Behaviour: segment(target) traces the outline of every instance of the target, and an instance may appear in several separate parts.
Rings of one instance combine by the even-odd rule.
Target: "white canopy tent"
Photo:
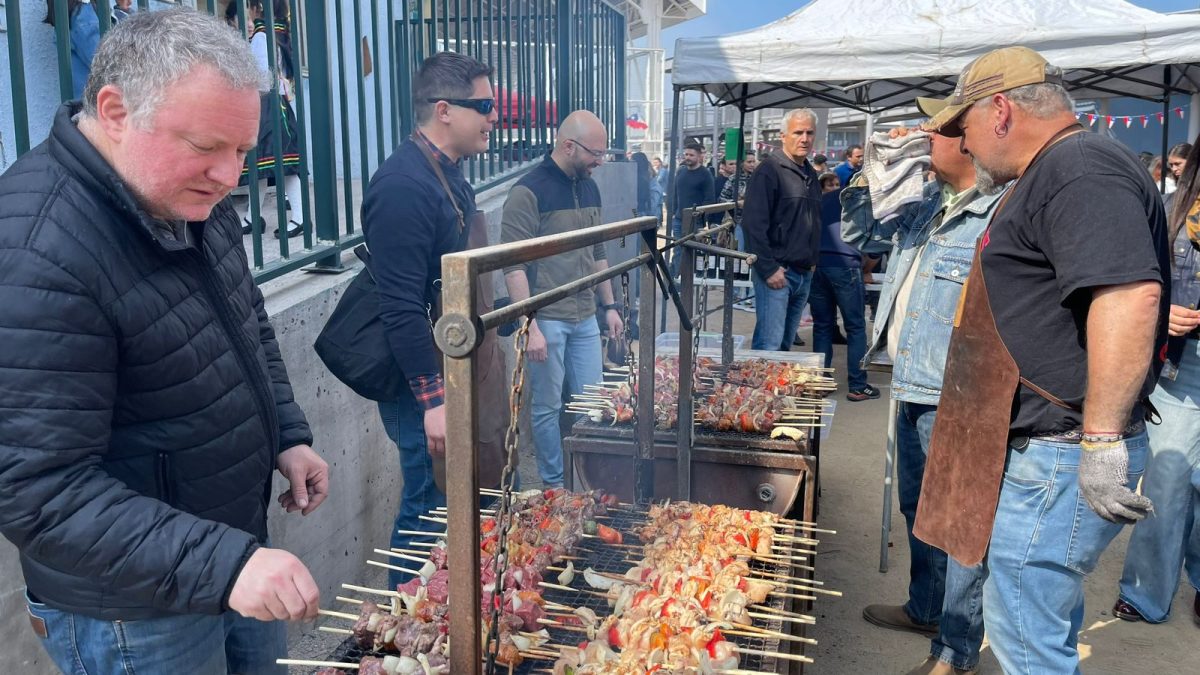
[[[951,93],[960,72],[970,61],[996,48],[1019,45],[1035,49],[1054,65],[1064,69],[1065,85],[1078,100],[1129,96],[1163,103],[1163,156],[1167,153],[1168,106],[1171,94],[1200,94],[1200,14],[1161,14],[1118,0],[1014,0],[990,3],[971,0],[815,0],[787,17],[753,30],[716,37],[676,40],[672,77],[674,99],[670,156],[674,158],[679,129],[680,92],[699,91],[715,105],[734,105],[744,113],[765,108],[814,107],[846,107],[871,114],[912,104],[916,96],[945,97]],[[895,459],[894,430],[889,424],[879,571],[887,570],[893,468]],[[670,163],[673,185],[675,162]]]
[[[1160,14],[1119,0],[1012,0],[998,4],[970,0],[816,0],[787,17],[753,30],[712,38],[681,39],[676,42],[672,80],[677,89],[702,91],[716,104],[735,105],[746,111],[771,107],[845,107],[871,112],[911,104],[915,96],[947,96],[962,68],[976,57],[1002,46],[1023,45],[1039,51],[1051,63],[1064,69],[1068,87],[1078,99],[1130,96],[1158,101],[1165,93],[1200,93],[1200,14]]]

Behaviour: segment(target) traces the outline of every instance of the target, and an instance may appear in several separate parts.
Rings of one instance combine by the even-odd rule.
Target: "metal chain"
[[[505,435],[506,462],[501,479],[501,494],[496,505],[495,521],[497,525],[498,540],[496,551],[491,563],[495,577],[490,612],[491,620],[485,647],[487,662],[485,672],[490,674],[495,672],[495,661],[500,644],[499,637],[499,618],[503,604],[503,578],[507,570],[508,562],[507,548],[513,485],[516,475],[516,460],[518,456],[520,411],[525,382],[526,355],[532,316],[526,316],[514,337],[515,359],[510,391],[510,423]]]
[[[637,361],[632,346],[632,328],[630,318],[631,297],[630,292],[630,276],[628,271],[621,274],[622,304],[623,340],[625,348],[625,363],[627,370],[627,382],[630,389],[630,403],[632,414],[632,427],[635,431],[634,436],[635,444],[637,436],[636,431],[638,423]],[[641,482],[641,460],[635,447],[633,472],[635,501],[637,489]]]

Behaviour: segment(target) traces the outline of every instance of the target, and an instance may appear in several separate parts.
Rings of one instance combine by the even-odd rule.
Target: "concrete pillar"
[[[1194,142],[1198,135],[1200,137],[1200,94],[1193,94],[1190,99],[1190,104],[1188,118],[1188,131],[1186,140],[1190,143]]]

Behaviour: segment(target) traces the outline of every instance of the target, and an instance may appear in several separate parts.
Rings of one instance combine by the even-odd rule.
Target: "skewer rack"
[[[577,571],[589,567],[598,572],[622,575],[635,564],[627,558],[627,549],[608,546],[596,540],[584,540],[592,543],[578,548],[573,554],[585,559],[574,563]],[[612,613],[606,599],[585,590],[571,592],[555,589],[544,589],[543,595],[548,601],[571,607],[587,607],[601,616]],[[726,638],[742,647],[758,652],[779,652],[803,657],[805,642],[786,641],[768,636],[750,637],[738,635]],[[739,669],[797,675],[803,672],[804,663],[765,655],[742,654],[739,661]],[[606,524],[622,532],[627,541],[636,541],[635,528],[641,524],[646,514],[640,510],[611,509]],[[342,642],[326,660],[332,662],[356,662],[364,656],[381,656],[385,655],[362,649],[351,636]],[[754,625],[769,630],[787,633],[796,637],[807,637],[808,625],[755,618]],[[786,564],[773,564],[757,560],[750,563],[751,570],[811,579],[812,572],[792,568]],[[812,601],[800,601],[777,596],[763,604],[785,612],[799,613],[808,611]],[[574,645],[588,638],[584,635],[547,624],[552,644]],[[553,661],[529,659],[511,671],[518,675],[549,668]],[[457,641],[451,655],[459,648]]]
[[[812,521],[818,512],[820,434],[813,428],[804,440],[773,439],[761,434],[709,431],[684,422],[691,417],[695,397],[690,372],[697,356],[693,339],[700,317],[687,317],[695,304],[695,256],[711,252],[713,248],[688,243],[698,237],[710,236],[729,225],[696,229],[709,215],[732,210],[737,205],[728,202],[683,210],[682,219],[685,234],[673,255],[680,256],[681,302],[686,311],[680,311],[678,399],[679,423],[675,431],[658,431],[653,424],[653,392],[656,349],[656,296],[653,277],[642,276],[639,315],[637,426],[614,427],[585,420],[577,422],[563,442],[566,465],[579,473],[584,489],[601,488],[627,501],[682,499],[765,511]],[[722,307],[720,369],[728,368],[734,362],[733,317],[733,265],[724,266],[724,302]],[[792,362],[805,362],[811,354],[747,351],[740,355]],[[742,253],[734,256],[753,263],[753,256]],[[570,489],[574,470],[564,475]],[[636,471],[634,461],[643,464]]]

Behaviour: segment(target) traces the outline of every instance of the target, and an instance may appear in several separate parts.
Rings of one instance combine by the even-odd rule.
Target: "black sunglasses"
[[[451,99],[447,98],[429,98],[425,100],[430,103],[436,103],[440,101],[444,101],[451,105],[472,109],[482,115],[489,115],[495,108],[495,100],[490,98]]]

